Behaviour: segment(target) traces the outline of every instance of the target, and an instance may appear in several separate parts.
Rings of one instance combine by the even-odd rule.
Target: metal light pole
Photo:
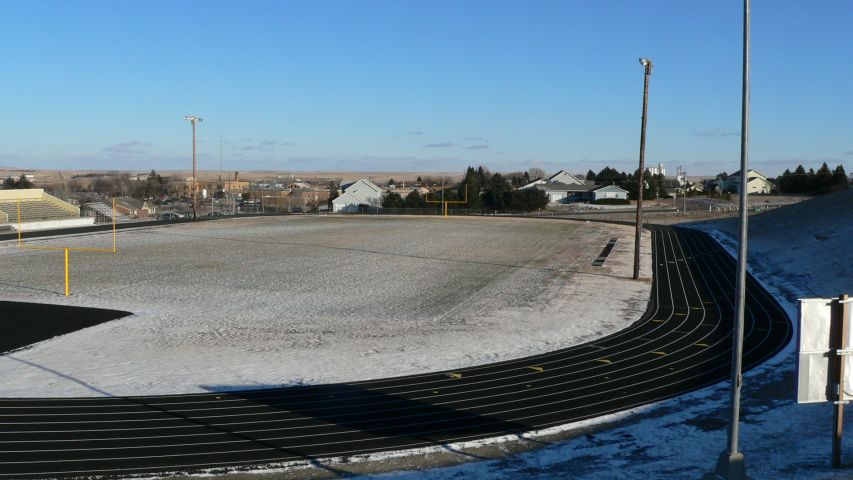
[[[643,199],[645,148],[648,104],[648,95],[649,81],[653,66],[651,60],[647,58],[640,58],[639,61],[645,68],[643,105],[640,146],[639,167],[637,208],[634,261],[633,279],[639,279],[640,261],[640,247],[642,232],[642,203]]]
[[[739,244],[737,267],[735,310],[736,316],[733,333],[731,384],[731,415],[728,433],[728,448],[719,455],[717,462],[715,472],[704,476],[705,479],[715,479],[738,480],[747,478],[744,456],[738,449],[740,401],[742,382],[742,365],[747,249],[748,206],[747,201],[749,119],[750,25],[750,0],[744,0],[743,47],[742,112],[740,179]]]
[[[192,158],[193,162],[192,177],[192,194],[193,192],[192,200],[193,220],[196,220],[197,187],[198,186],[196,164],[196,124],[204,119],[191,115],[186,115],[184,119],[191,122],[192,126],[193,146],[193,154]]]

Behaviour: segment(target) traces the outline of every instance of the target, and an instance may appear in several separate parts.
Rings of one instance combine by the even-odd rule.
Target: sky
[[[704,1],[648,0],[407,1],[28,1],[0,1],[0,166],[21,168],[139,170],[192,168],[192,132],[185,114],[204,118],[198,126],[198,159],[201,170],[219,170],[220,156],[224,170],[333,171],[460,171],[472,164],[498,171],[539,169],[584,172],[609,166],[632,172],[638,165],[644,70],[637,58],[648,57],[655,63],[650,83],[646,164],[664,163],[670,173],[681,164],[690,176],[738,171],[740,153],[743,2],[734,0]],[[752,0],[750,166],[772,176],[800,164],[817,169],[822,162],[853,170],[853,2],[829,0],[817,4],[795,0]]]

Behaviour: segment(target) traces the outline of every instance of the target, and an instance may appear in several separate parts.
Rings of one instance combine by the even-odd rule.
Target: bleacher
[[[80,208],[45,193],[42,189],[18,189],[16,190],[0,190],[0,224],[14,225],[19,223],[59,221],[80,219]],[[20,208],[21,219],[18,218]]]
[[[112,207],[102,202],[94,202],[92,203],[88,203],[83,206],[87,213],[95,217],[97,222],[108,222],[112,221],[114,213]],[[133,217],[115,212],[115,219],[117,223],[133,221]]]

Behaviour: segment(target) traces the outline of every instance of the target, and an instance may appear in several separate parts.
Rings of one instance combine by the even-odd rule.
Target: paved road
[[[594,417],[661,400],[725,380],[729,377],[735,262],[707,235],[696,231],[653,228],[654,281],[650,305],[642,318],[625,330],[585,344],[537,356],[459,370],[352,383],[247,392],[123,398],[0,399],[0,478],[33,478],[94,475],[121,475],[154,472],[195,471],[203,468],[254,465],[427,446],[538,429]],[[754,366],[777,352],[791,339],[792,327],[783,311],[767,292],[749,280],[744,365]],[[570,316],[566,321],[584,321]]]

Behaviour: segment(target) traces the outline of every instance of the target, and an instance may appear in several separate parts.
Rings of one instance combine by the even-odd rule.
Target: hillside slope
[[[841,293],[853,294],[853,188],[845,191],[819,197],[750,217],[748,241],[750,269],[765,280],[775,283],[790,301],[803,296],[833,297]],[[713,234],[728,247],[736,249],[738,222],[736,218],[693,225]]]

